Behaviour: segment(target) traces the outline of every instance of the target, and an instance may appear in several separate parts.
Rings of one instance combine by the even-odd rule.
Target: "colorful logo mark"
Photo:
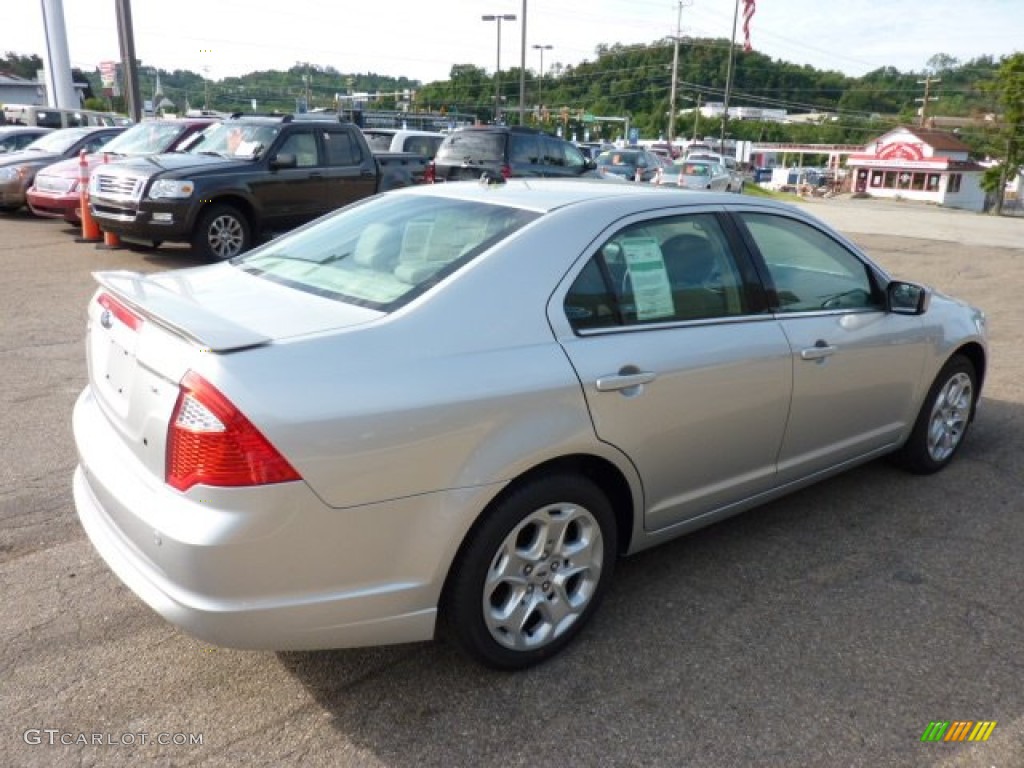
[[[965,741],[978,742],[987,741],[991,735],[997,723],[996,721],[933,721],[928,724],[921,737],[921,742],[961,742]]]

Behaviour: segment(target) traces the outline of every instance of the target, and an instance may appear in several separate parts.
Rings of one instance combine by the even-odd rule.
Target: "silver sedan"
[[[714,191],[718,192],[737,191],[732,189],[732,177],[728,170],[721,163],[705,160],[678,160],[668,167],[662,169],[660,173],[652,180],[655,185],[674,186],[690,190]]]
[[[72,482],[79,517],[96,549],[125,583],[164,617],[209,643],[252,649],[316,649],[427,640],[443,630],[471,655],[491,667],[520,668],[548,659],[578,635],[606,592],[617,560],[885,454],[917,473],[937,472],[954,459],[975,412],[988,361],[984,313],[921,285],[894,279],[842,236],[796,208],[769,201],[595,181],[528,180],[424,186],[380,195],[326,217],[229,262],[161,274],[102,272],[87,312],[88,384],[74,408],[73,425],[80,461]]]

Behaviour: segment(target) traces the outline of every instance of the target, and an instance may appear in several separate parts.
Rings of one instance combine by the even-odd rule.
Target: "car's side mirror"
[[[926,312],[930,302],[931,292],[926,288],[917,284],[900,281],[891,281],[886,288],[887,310],[892,313],[910,315],[920,315]]]
[[[295,154],[291,153],[281,153],[271,160],[270,165],[271,169],[289,168],[293,168],[297,167],[297,159]]]

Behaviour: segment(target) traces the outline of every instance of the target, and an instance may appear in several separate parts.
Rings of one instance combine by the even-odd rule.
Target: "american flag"
[[[755,12],[756,0],[743,0],[743,22],[744,44],[744,51],[751,51],[752,47],[750,39],[750,22]]]

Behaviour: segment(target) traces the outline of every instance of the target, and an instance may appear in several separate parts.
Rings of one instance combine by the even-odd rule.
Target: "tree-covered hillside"
[[[930,77],[928,115],[980,117],[1000,111],[990,88],[1001,63],[988,56],[965,62],[937,53],[923,72],[902,72],[887,66],[858,78],[736,50],[730,107],[753,107],[797,113],[829,113],[821,122],[793,126],[770,121],[730,120],[728,134],[739,139],[841,143],[862,143],[898,123],[915,123],[925,87],[920,81]],[[333,68],[300,62],[286,71],[264,71],[212,82],[190,70],[158,71],[142,62],[140,73],[142,98],[152,100],[158,73],[162,92],[179,110],[204,107],[225,112],[250,111],[254,100],[259,111],[290,110],[307,101],[310,108],[335,108],[338,97],[353,93],[388,94],[376,107],[391,108],[407,93],[413,110],[443,110],[474,114],[483,122],[494,119],[495,76],[472,64],[453,64],[448,80],[425,84],[410,78],[391,78],[369,73],[341,73]],[[584,115],[627,117],[644,137],[656,138],[667,134],[674,42],[670,37],[644,45],[600,45],[592,59],[570,67],[553,62],[541,78],[535,69],[525,72],[527,123],[583,138],[585,130],[593,138],[614,138],[622,123],[584,122]],[[694,107],[724,100],[730,43],[722,39],[684,39],[679,46],[676,135],[719,135],[721,120],[695,118]],[[512,67],[501,72],[501,103],[509,122],[518,120],[520,71]],[[39,57],[9,53],[0,62],[0,70],[31,77],[41,64]],[[979,152],[989,151],[995,130],[980,124],[960,127],[961,136]],[[97,96],[102,93],[98,71],[85,74]],[[124,110],[123,100],[113,99],[90,105]]]

